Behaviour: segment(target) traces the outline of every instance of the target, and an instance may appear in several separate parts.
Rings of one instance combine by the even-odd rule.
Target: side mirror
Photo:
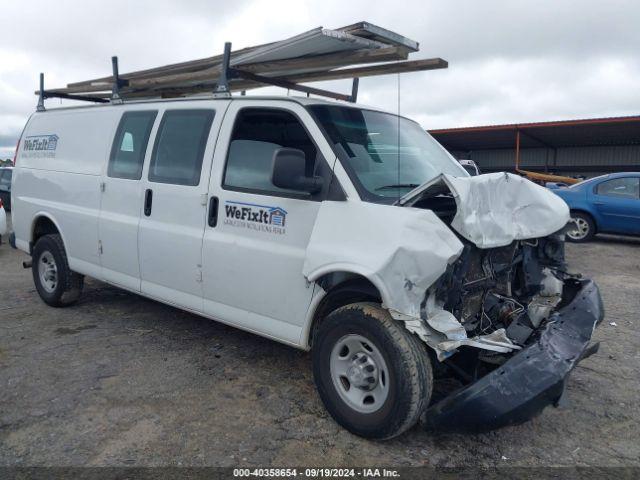
[[[273,158],[271,179],[273,184],[280,188],[305,192],[311,194],[319,192],[323,186],[323,178],[318,176],[309,177],[305,175],[306,165],[306,160],[304,152],[298,149],[288,148],[279,148],[274,153]]]

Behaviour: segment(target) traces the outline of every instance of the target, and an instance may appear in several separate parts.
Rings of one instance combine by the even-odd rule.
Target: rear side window
[[[153,182],[195,186],[199,184],[204,152],[215,112],[211,110],[170,110],[165,113],[157,133],[149,171],[149,180]]]
[[[145,156],[150,133],[158,111],[137,111],[124,113],[120,121],[114,140],[109,161],[108,174],[109,177],[140,180]]]
[[[599,184],[596,188],[596,193],[600,195],[631,199],[639,199],[640,179],[636,177],[624,177],[606,181]]]
[[[271,181],[273,158],[275,151],[282,147],[295,148],[304,151],[306,160],[306,173],[309,177],[314,174],[319,160],[317,149],[301,123],[292,113],[282,110],[270,109],[247,108],[240,111],[236,120],[229,148],[224,180],[224,187],[233,190],[302,196],[306,195],[298,191],[292,191],[276,187]]]

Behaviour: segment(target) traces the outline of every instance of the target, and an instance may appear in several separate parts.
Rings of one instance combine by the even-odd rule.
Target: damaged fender
[[[359,202],[322,202],[306,252],[302,273],[311,283],[326,274],[340,271],[356,273],[367,277],[380,291],[384,308],[410,318],[419,319],[421,307],[427,290],[445,271],[448,265],[457,259],[462,251],[463,245],[453,232],[431,211]]]

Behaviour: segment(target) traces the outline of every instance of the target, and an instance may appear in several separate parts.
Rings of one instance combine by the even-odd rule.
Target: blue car
[[[640,235],[640,172],[624,172],[596,177],[571,186],[552,189],[554,193],[561,197],[568,205],[571,211],[571,216],[575,223],[575,228],[567,232],[568,240],[576,242],[584,242],[590,240],[597,233],[608,233],[630,235]]]

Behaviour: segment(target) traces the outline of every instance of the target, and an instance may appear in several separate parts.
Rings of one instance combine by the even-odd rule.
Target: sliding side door
[[[156,134],[151,158],[142,185],[142,211],[139,234],[139,248],[142,292],[167,302],[198,312],[203,311],[202,270],[202,242],[206,220],[206,208],[209,176],[217,132],[227,102],[217,101],[208,103],[202,102],[177,103],[164,111]]]

